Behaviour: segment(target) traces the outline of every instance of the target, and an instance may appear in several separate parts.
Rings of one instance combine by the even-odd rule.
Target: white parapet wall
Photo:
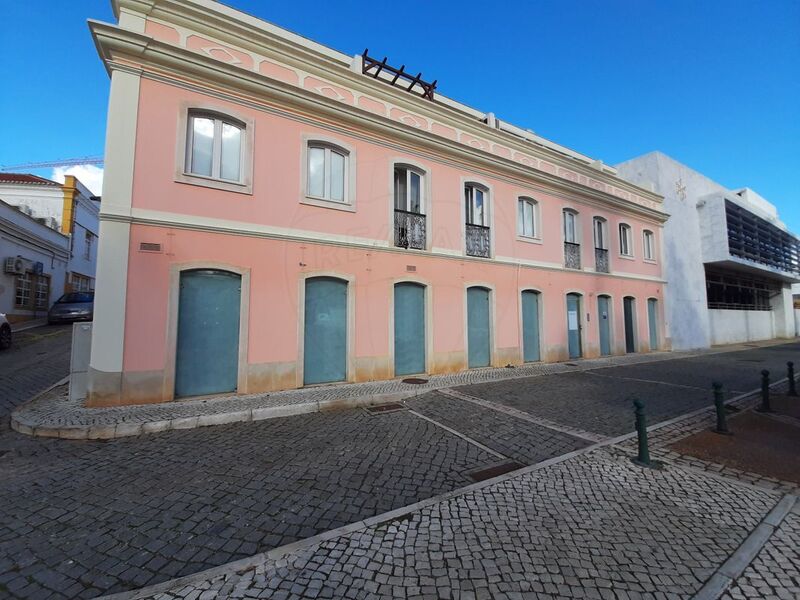
[[[717,309],[708,309],[710,324],[712,345],[729,344],[771,339],[775,337],[774,316],[772,311],[725,310]]]

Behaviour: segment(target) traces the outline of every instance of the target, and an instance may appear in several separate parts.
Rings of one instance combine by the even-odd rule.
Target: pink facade
[[[467,369],[466,289],[474,284],[490,289],[491,366],[523,363],[520,292],[538,290],[541,359],[548,362],[568,360],[567,293],[581,294],[582,357],[601,355],[597,296],[611,296],[611,353],[625,353],[623,296],[635,297],[635,351],[649,352],[653,341],[646,301],[656,299],[656,347],[669,348],[661,317],[664,290],[660,246],[664,216],[658,196],[626,183],[588,159],[563,155],[549,147],[489,127],[466,112],[440,106],[359,74],[344,64],[322,74],[280,63],[268,46],[213,44],[200,28],[194,33],[166,22],[157,7],[137,21],[121,20],[120,27],[94,25],[101,52],[113,74],[108,139],[124,128],[119,115],[133,110],[133,126],[109,144],[107,165],[131,177],[128,188],[103,190],[112,196],[104,220],[120,230],[106,253],[128,261],[123,274],[110,259],[100,265],[97,303],[108,303],[95,319],[89,404],[100,405],[168,401],[174,397],[180,271],[201,268],[231,271],[242,276],[241,326],[237,393],[255,393],[303,386],[303,288],[306,278],[322,274],[348,281],[347,366],[345,381],[368,381],[394,377],[393,295],[395,282],[414,281],[426,286],[426,373],[435,374]],[[243,126],[239,187],[187,177],[187,117],[193,110],[232,119]],[[393,177],[396,165],[407,165],[421,176],[426,243],[422,250],[395,246]],[[346,202],[316,201],[308,197],[308,151],[316,141],[346,153]],[[489,257],[467,256],[465,237],[465,185],[476,182],[485,193],[490,242]],[[577,213],[575,242],[580,246],[580,269],[565,266],[564,209]],[[157,56],[133,52],[117,40],[134,37],[176,54],[168,71]],[[519,236],[519,198],[535,200],[535,236]],[[596,271],[594,218],[602,218],[610,272]],[[114,90],[128,84],[114,67],[123,63],[138,68],[135,103]],[[631,226],[630,256],[620,256],[619,224]],[[644,260],[644,231],[652,232],[652,258]],[[202,68],[186,60],[187,50],[202,58]],[[318,47],[297,47],[298,54],[316,52]],[[214,63],[230,77],[211,74]],[[191,17],[195,2],[185,0],[185,9]],[[122,317],[122,328],[110,323],[114,315]],[[242,17],[225,12],[232,24]]]

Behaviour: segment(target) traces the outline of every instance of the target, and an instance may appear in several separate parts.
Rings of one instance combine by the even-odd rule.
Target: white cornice
[[[642,206],[606,192],[541,171],[533,169],[512,160],[459,143],[314,93],[303,88],[283,83],[251,71],[233,66],[200,54],[158,41],[150,37],[91,20],[90,25],[100,53],[108,68],[134,71],[184,87],[192,86],[199,91],[263,110],[280,105],[305,114],[320,115],[335,123],[348,123],[357,130],[368,130],[386,138],[469,163],[468,168],[490,169],[495,177],[497,171],[518,179],[517,183],[524,185],[531,182],[543,184],[608,208],[624,211],[661,224],[668,218],[663,211]],[[585,177],[601,179],[599,172],[586,172]],[[660,196],[647,192],[651,196],[660,202]],[[193,84],[186,81],[187,74],[194,80]],[[571,171],[582,172],[570,164]],[[241,94],[248,93],[249,101]],[[237,93],[221,91],[232,89]]]

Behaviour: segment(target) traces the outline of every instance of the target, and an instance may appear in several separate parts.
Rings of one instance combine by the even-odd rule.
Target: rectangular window
[[[655,251],[654,236],[653,232],[649,231],[645,231],[643,235],[644,235],[644,258],[647,260],[655,260]]]
[[[536,207],[534,201],[529,199],[518,199],[518,233],[520,236],[532,238],[536,236],[536,214],[535,216]]]
[[[92,232],[86,231],[85,236],[84,258],[91,261],[91,251],[93,243],[93,236]]]
[[[422,215],[422,176],[418,173],[408,168],[400,167],[396,167],[394,171],[394,183],[395,205],[395,209]]]
[[[576,214],[570,211],[564,211],[564,232],[565,242],[572,243],[578,243],[576,230],[577,220]]]
[[[227,181],[236,182],[241,181],[242,142],[244,126],[219,116],[190,113],[189,120],[187,147],[187,170],[189,174]]]
[[[19,308],[31,308],[32,275],[29,272],[24,274],[21,274],[16,277],[15,302],[15,306]]]
[[[486,205],[485,193],[482,189],[472,186],[465,186],[465,208],[467,223],[474,225],[486,226]]]
[[[35,296],[35,309],[47,309],[49,305],[50,283],[49,277],[41,275],[36,277]]]
[[[307,156],[307,196],[315,198],[340,202],[346,202],[347,194],[347,186],[348,156],[346,152],[340,149],[324,146],[309,145]]]
[[[632,256],[631,232],[631,228],[626,224],[620,224],[619,228],[620,240],[620,254],[626,256]]]
[[[605,222],[599,218],[595,218],[594,222],[595,226],[595,232],[594,230],[595,240],[595,249],[606,249]]]

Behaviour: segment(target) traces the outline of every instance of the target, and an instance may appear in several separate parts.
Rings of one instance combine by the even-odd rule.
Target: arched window
[[[643,255],[645,260],[655,261],[655,240],[654,233],[649,230],[644,230],[643,235]]]
[[[538,225],[538,203],[530,197],[520,197],[518,200],[518,235],[529,238],[539,238]]]
[[[471,256],[489,258],[491,254],[489,219],[489,191],[486,187],[473,183],[467,183],[464,188],[465,218],[466,255]]]
[[[242,170],[245,124],[235,119],[217,113],[195,110],[191,110],[188,116],[185,171],[188,174],[235,183],[242,182]]]
[[[349,201],[349,151],[329,143],[309,140],[307,152],[307,171],[306,196],[314,199],[345,203]]]
[[[622,223],[619,226],[619,234],[620,254],[624,256],[633,256],[632,233],[631,228],[628,224]]]

